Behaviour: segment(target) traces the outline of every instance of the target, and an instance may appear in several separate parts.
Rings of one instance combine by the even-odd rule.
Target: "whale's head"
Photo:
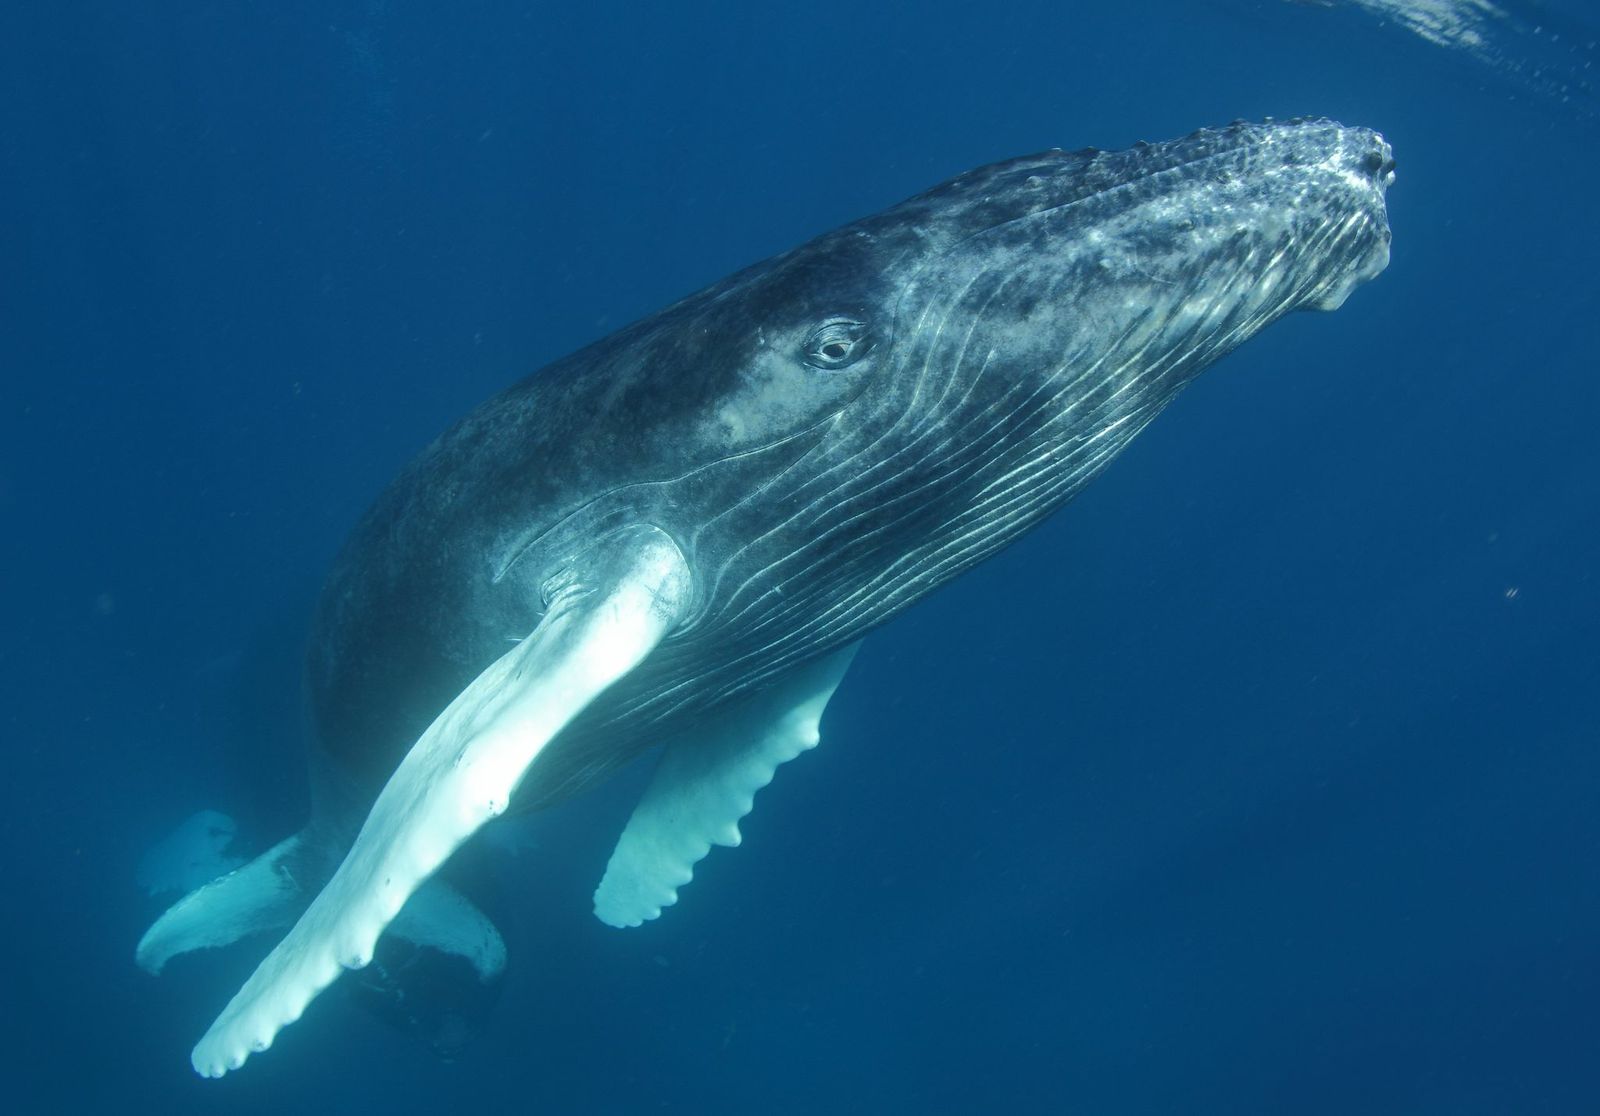
[[[1205,367],[1290,310],[1335,308],[1388,263],[1390,235],[1384,201],[1395,163],[1379,134],[1321,119],[1234,125],[1118,152],[1054,151],[980,168],[731,279],[697,307],[702,322],[724,310],[755,325],[739,356],[737,381],[706,414],[751,448],[784,445],[737,491],[738,509],[716,521],[726,532],[704,532],[712,578],[738,586],[755,570],[792,570],[786,588],[828,575],[832,608],[853,616],[895,607],[970,566],[1069,498]]]
[[[1377,133],[1321,119],[1230,126],[1116,152],[1049,152],[972,171],[865,223],[860,228],[881,241],[878,254],[895,296],[892,316],[851,328],[888,347],[858,405],[860,422],[922,486],[949,487],[947,514],[967,515],[963,504],[1004,504],[1011,510],[987,520],[986,531],[1002,534],[1069,496],[1205,367],[1290,310],[1338,308],[1354,288],[1386,268],[1391,243],[1384,197],[1395,168],[1389,145]]]
[[[699,623],[753,623],[769,606],[820,617],[801,643],[836,642],[879,621],[992,552],[1071,497],[1204,368],[1288,311],[1333,308],[1387,265],[1390,240],[1384,196],[1395,169],[1388,144],[1376,133],[1319,119],[1234,125],[1116,152],[1052,151],[981,168],[738,274],[619,334],[573,362],[605,396],[565,395],[561,377],[541,376],[538,414],[545,427],[573,431],[562,459],[585,471],[565,488],[581,497],[555,530],[539,525],[540,546],[515,548],[542,571],[617,525],[642,520],[663,526],[693,558]],[[597,413],[631,416],[626,429],[590,420]]]
[[[896,427],[942,431],[995,419],[1017,434],[1035,429],[1041,450],[1058,452],[1114,423],[1138,422],[1212,362],[1290,310],[1338,308],[1355,288],[1386,268],[1391,243],[1384,196],[1395,168],[1389,145],[1376,132],[1319,119],[1232,126],[1117,152],[1053,151],[974,170],[860,224],[855,232],[875,242],[878,266],[894,299],[873,321],[840,327],[893,350],[864,396],[901,411]],[[984,441],[980,429],[966,429],[975,449]]]

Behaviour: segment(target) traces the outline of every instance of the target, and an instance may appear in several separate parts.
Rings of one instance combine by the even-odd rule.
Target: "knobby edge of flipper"
[[[600,921],[616,928],[634,927],[660,916],[663,909],[677,902],[679,890],[693,879],[695,867],[714,845],[737,847],[742,840],[738,823],[753,810],[755,794],[771,782],[779,766],[818,745],[820,718],[860,644],[853,644],[794,669],[778,681],[684,731],[666,744],[649,784],[621,834],[594,896],[594,913]]]
[[[693,598],[693,578],[682,552],[666,533],[650,525],[634,525],[610,535],[560,573],[542,620],[530,635],[480,673],[434,720],[386,783],[343,862],[282,941],[268,955],[194,1048],[190,1062],[201,1076],[218,1077],[243,1065],[251,1054],[263,1051],[344,968],[359,968],[370,962],[376,941],[416,889],[478,828],[504,811],[524,772],[550,740],[598,695],[637,666],[687,614]]]
[[[294,923],[332,867],[328,857],[316,856],[317,835],[304,831],[286,839],[259,856],[197,888],[170,906],[143,935],[135,950],[135,962],[150,975],[159,975],[174,957],[207,949],[223,948],[255,934],[284,929]],[[465,961],[482,984],[494,980],[506,968],[506,946],[496,927],[470,900],[436,876],[419,887],[386,930],[387,934]]]

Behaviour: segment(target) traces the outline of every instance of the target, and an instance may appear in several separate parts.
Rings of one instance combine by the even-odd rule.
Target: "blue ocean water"
[[[1599,1110],[1600,876],[1600,438],[1596,20],[1581,3],[1414,5],[1251,2],[738,5],[288,3],[0,6],[0,535],[4,889],[1,1107],[17,1113],[463,1112],[503,1107],[558,1113],[1067,1112],[1583,1113]],[[470,850],[514,961],[489,1031],[456,1063],[437,1062],[333,991],[244,1071],[216,1083],[193,1076],[187,1051],[268,943],[178,961],[158,981],[134,968],[133,944],[161,907],[133,882],[142,851],[200,807],[228,810],[257,851],[298,827],[306,808],[299,650],[319,581],[349,526],[404,461],[458,415],[524,373],[726,273],[984,162],[1058,145],[1117,147],[1243,117],[1306,113],[1380,128],[1396,147],[1393,265],[1337,313],[1285,319],[1204,376],[1071,508],[870,639],[829,712],[823,747],[782,771],[746,824],[744,848],[712,854],[678,908],[627,934],[595,923],[588,899],[639,783],[635,776],[538,820],[520,847]]]

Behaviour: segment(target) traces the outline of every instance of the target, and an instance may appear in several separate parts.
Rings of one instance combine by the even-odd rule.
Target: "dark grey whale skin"
[[[1383,197],[1394,163],[1381,136],[1321,119],[1232,125],[1119,152],[1051,151],[982,168],[730,277],[541,370],[474,410],[425,449],[382,494],[350,537],[325,584],[308,653],[308,681],[321,770],[349,784],[343,799],[362,811],[430,721],[475,676],[538,625],[551,578],[583,576],[585,556],[625,524],[654,523],[678,542],[695,576],[693,614],[634,672],[587,709],[543,751],[516,794],[517,808],[541,807],[580,790],[721,704],[862,635],[1012,540],[1079,491],[1204,367],[1289,310],[1332,306],[1387,263],[1389,235]]]

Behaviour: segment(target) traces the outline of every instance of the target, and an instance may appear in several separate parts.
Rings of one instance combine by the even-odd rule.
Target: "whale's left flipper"
[[[679,890],[693,878],[695,866],[715,844],[733,848],[742,842],[738,823],[752,810],[754,795],[772,781],[778,767],[818,744],[820,718],[855,654],[858,643],[806,664],[774,684],[746,698],[667,743],[649,787],[627,823],[594,897],[596,917],[618,928],[638,926],[677,902]]]
[[[686,613],[692,593],[692,578],[682,553],[666,534],[651,526],[635,526],[610,536],[548,583],[549,605],[535,632],[473,679],[422,735],[379,795],[350,852],[321,893],[223,1011],[193,1051],[192,1064],[201,1075],[215,1077],[241,1066],[251,1053],[264,1050],[345,967],[358,968],[369,963],[377,938],[413,893],[469,835],[504,810],[518,782],[544,746],[595,697],[638,665]]]

